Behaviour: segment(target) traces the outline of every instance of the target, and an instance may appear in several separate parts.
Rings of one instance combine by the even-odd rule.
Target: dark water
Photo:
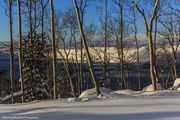
[[[126,76],[129,76],[127,80],[128,84],[129,84],[129,88],[136,90],[138,85],[137,68],[137,67],[136,63],[129,63],[126,67],[126,69],[128,69],[128,71],[126,70],[125,72]],[[120,78],[120,69],[119,65],[115,64],[109,64],[108,67],[109,74],[108,78],[111,80],[111,84],[113,89],[119,89],[118,86]],[[0,53],[0,72],[5,71],[6,75],[6,79],[10,80],[9,79],[9,73],[10,69],[9,58],[9,54],[7,53]],[[141,84],[142,88],[147,85],[151,83],[149,73],[149,67],[148,63],[142,63],[141,66]],[[86,79],[88,86],[91,87],[93,86],[91,81],[91,77],[90,77],[88,68],[87,64],[84,64],[83,67],[84,75],[84,79]],[[94,67],[97,78],[100,81],[102,81],[102,75],[103,77],[102,70],[102,65],[101,63],[97,63],[93,65],[95,66]],[[15,55],[15,71],[14,69],[15,75],[15,79],[18,80],[18,57],[19,56]],[[63,62],[58,62],[58,67],[59,65],[60,70],[62,70]],[[179,76],[180,71],[179,67],[178,67],[177,72]],[[71,68],[73,65],[71,62],[70,64]],[[178,61],[177,67],[178,66],[180,65]],[[170,85],[172,84],[172,80],[169,84]],[[168,70],[168,68],[165,69]]]
[[[5,71],[6,75],[6,79],[10,80],[9,79],[10,74],[9,76],[10,72],[9,74],[10,68],[10,63],[9,65],[10,60],[9,55],[8,53],[0,53],[0,72]],[[14,71],[15,75],[15,79],[18,80],[18,57],[16,54],[14,57],[14,66],[15,64],[14,69],[15,67]]]

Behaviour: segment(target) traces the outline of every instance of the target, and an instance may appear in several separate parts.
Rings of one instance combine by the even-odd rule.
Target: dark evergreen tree
[[[30,33],[29,33],[24,37],[23,42],[23,61],[24,59],[23,65],[24,67],[23,72],[24,76],[25,86],[26,99],[29,101],[40,99],[44,99],[48,97],[49,96],[48,83],[49,82],[47,77],[48,71],[50,67],[49,65],[51,60],[47,53],[48,53],[47,51],[49,47],[47,45],[46,40],[47,38],[45,34],[44,33],[44,38],[42,41],[42,35],[40,34],[35,33],[33,37],[33,41],[30,41]]]

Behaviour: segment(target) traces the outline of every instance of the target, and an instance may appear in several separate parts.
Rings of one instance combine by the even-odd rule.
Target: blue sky
[[[5,13],[5,5],[3,0],[0,0],[0,41],[10,40],[9,39],[9,20],[6,14]],[[72,6],[73,5],[72,0],[54,0],[54,5],[55,9],[61,10],[65,10],[63,9],[68,8]],[[89,6],[88,9],[88,11],[86,15],[87,17],[85,19],[87,24],[88,23],[94,22],[94,17],[97,17],[96,13],[95,15],[96,9],[96,8],[92,6]],[[14,16],[13,26],[14,28],[14,34],[17,30],[17,16]],[[15,13],[16,15],[16,10]]]
[[[5,15],[5,11],[4,6],[5,8],[4,1],[2,0],[0,0],[0,41],[8,41],[9,39],[9,20],[6,14]],[[99,2],[100,0],[99,1],[94,4],[96,5],[92,5],[95,3],[90,3],[90,4],[87,9],[87,11],[85,15],[85,23],[88,24],[94,22],[92,23],[98,24],[98,18],[96,12],[97,12],[96,8],[97,4],[99,6],[104,5],[100,2]],[[54,6],[56,10],[65,10],[65,9],[73,6],[73,0],[54,0]],[[138,28],[140,31],[141,32],[144,39],[144,35],[143,35],[142,34],[144,34],[145,32],[145,31],[143,23],[142,17],[138,17],[138,23],[137,21],[138,27]],[[17,23],[16,8],[15,10],[14,21],[13,25],[13,29],[15,36],[17,33]],[[113,7],[111,5],[111,4],[109,6]],[[127,14],[129,13],[125,13],[123,14]],[[175,4],[174,6],[176,6]]]

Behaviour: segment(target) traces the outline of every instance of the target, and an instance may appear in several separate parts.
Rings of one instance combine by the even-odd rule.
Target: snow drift
[[[153,92],[154,90],[153,85],[151,84],[149,85],[145,87],[144,87],[142,91],[145,92]],[[158,91],[160,90],[164,90],[163,89],[160,83],[156,83],[156,87]]]
[[[27,120],[31,119],[48,120],[180,120],[180,106],[179,108],[180,102],[180,97],[175,95],[176,96],[167,96],[169,97],[163,96],[157,96],[159,97],[145,96],[128,97],[128,96],[115,99],[107,99],[101,100],[103,101],[98,100],[83,102],[81,101],[69,103],[64,101],[65,100],[52,100],[40,101],[36,101],[29,103],[17,104],[9,105],[11,104],[5,105],[0,104],[0,119],[2,120],[6,118],[7,119],[19,119],[23,120],[27,119]],[[162,91],[158,91],[162,93],[164,92]]]
[[[176,78],[173,85],[173,89],[176,90],[180,91],[180,78]]]
[[[95,88],[91,88],[93,89],[84,90],[86,91],[82,92],[80,96],[79,97],[79,98],[90,97],[96,97],[96,95]],[[100,91],[102,95],[112,94],[110,93],[113,92],[112,90],[104,87],[100,87]]]

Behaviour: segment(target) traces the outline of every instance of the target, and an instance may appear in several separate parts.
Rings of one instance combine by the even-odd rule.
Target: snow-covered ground
[[[130,90],[121,90],[113,92],[102,88],[101,91],[105,91],[106,94],[96,97],[92,96],[94,95],[91,90],[87,91],[78,99],[69,98],[69,99],[50,100],[46,101],[36,101],[29,103],[9,105],[1,104],[0,107],[0,120],[14,119],[17,120],[22,119],[20,120],[28,119],[51,120],[180,120],[180,92],[171,91],[163,90],[165,91],[149,92],[140,92],[142,91],[137,92]],[[93,99],[88,99],[91,97]]]

